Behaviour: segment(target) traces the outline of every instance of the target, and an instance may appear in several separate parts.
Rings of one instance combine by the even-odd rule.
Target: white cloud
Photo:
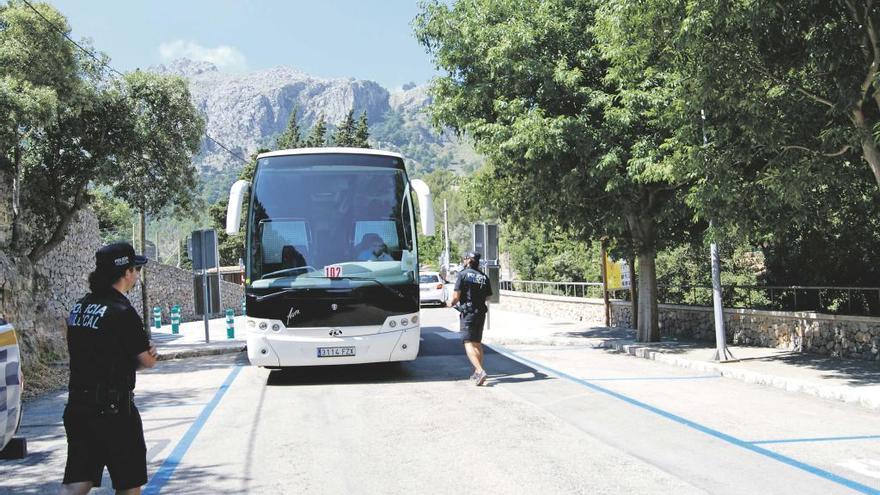
[[[224,45],[220,45],[214,48],[207,48],[191,41],[176,40],[170,42],[162,43],[159,47],[159,53],[162,60],[166,62],[181,58],[186,58],[197,61],[204,61],[212,63],[222,70],[244,70],[246,67],[246,59],[244,55],[234,47]]]

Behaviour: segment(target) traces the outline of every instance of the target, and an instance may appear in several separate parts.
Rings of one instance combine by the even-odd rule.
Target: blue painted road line
[[[796,468],[864,494],[875,495],[880,495],[880,490],[871,487],[781,454],[777,453],[692,421],[685,418],[582,379],[573,376],[521,356],[499,345],[493,344],[489,346],[508,358],[544,371],[610,396],[716,438],[736,446],[770,458]]]
[[[235,365],[223,383],[218,389],[211,401],[207,404],[198,417],[179,441],[169,456],[164,461],[156,473],[146,486],[143,492],[144,495],[157,495],[171,478],[180,462],[204,425],[241,370],[242,365]]]
[[[793,443],[820,442],[842,441],[855,440],[880,440],[880,435],[862,435],[860,436],[850,436],[828,437],[806,438],[784,439],[752,441],[748,443],[754,444],[770,444]]]
[[[690,380],[713,379],[721,378],[721,375],[703,375],[701,376],[675,376],[653,377],[621,377],[599,378],[582,378],[585,380],[592,382],[599,381],[641,381],[664,380]]]

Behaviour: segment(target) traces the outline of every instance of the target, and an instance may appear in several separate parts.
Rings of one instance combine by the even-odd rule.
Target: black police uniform
[[[460,329],[463,341],[481,342],[484,324],[488,308],[486,304],[486,299],[493,294],[488,275],[480,271],[469,267],[459,273],[453,290],[460,293],[459,299],[460,303]]]
[[[121,490],[142,486],[147,482],[146,449],[141,418],[132,400],[139,354],[150,349],[150,344],[143,328],[143,322],[126,297],[112,287],[100,293],[89,293],[72,308],[67,324],[70,362],[69,400],[64,412],[64,423],[68,441],[68,453],[64,479],[64,484],[90,481],[96,486],[100,485],[104,467],[108,468],[114,489]]]

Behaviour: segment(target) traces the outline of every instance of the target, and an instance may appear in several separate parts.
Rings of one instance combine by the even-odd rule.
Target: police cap
[[[96,269],[105,271],[110,270],[117,271],[126,269],[133,266],[141,266],[146,264],[149,260],[144,256],[136,255],[133,246],[126,242],[118,242],[100,248],[96,253]]]
[[[479,252],[473,251],[469,251],[464,254],[463,260],[464,259],[472,259],[478,262],[481,260],[481,256]]]

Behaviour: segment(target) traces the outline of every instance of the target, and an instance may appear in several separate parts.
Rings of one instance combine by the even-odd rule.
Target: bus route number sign
[[[330,278],[340,278],[342,273],[342,267],[339,265],[329,265],[324,267],[324,271],[325,277]]]

